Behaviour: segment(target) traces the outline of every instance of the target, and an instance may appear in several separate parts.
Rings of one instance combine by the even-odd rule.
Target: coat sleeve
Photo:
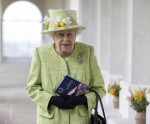
[[[90,52],[90,61],[89,59],[90,66],[89,64],[90,68],[90,81],[89,86],[93,88],[92,89],[98,92],[101,97],[101,98],[105,96],[106,93],[104,85],[104,81],[99,67],[98,64],[96,57],[94,53],[94,49],[95,48],[91,47]],[[87,100],[88,98],[88,107],[89,113],[95,106],[96,100],[95,93],[91,92],[90,92],[86,94]]]
[[[50,99],[52,95],[49,93],[45,91],[43,91],[41,81],[41,63],[38,51],[38,49],[36,48],[33,55],[32,59],[31,66],[29,74],[28,81],[26,89],[26,91],[28,95],[31,99],[33,101],[41,108],[47,110],[48,104]]]

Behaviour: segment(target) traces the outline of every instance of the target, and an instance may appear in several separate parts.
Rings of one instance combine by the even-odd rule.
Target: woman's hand
[[[69,97],[65,96],[67,97],[63,96],[52,96],[50,100],[49,105],[53,105],[61,109],[72,109],[76,106],[72,104],[67,101],[71,98]]]
[[[70,96],[69,102],[70,104],[75,106],[80,105],[87,105],[87,100],[86,96]]]

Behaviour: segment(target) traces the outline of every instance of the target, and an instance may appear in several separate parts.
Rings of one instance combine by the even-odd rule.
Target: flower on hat
[[[45,29],[48,30],[50,28],[55,28],[53,29],[58,28],[70,25],[72,24],[71,18],[69,17],[63,18],[60,16],[56,17],[56,18],[52,23],[52,20],[50,25],[50,20],[51,20],[49,16],[48,18],[47,14],[44,18],[42,23],[45,25]]]
[[[45,25],[45,29],[48,30],[50,23],[50,18],[46,15],[44,18],[42,23]]]
[[[71,25],[72,21],[70,19],[72,18],[69,17],[63,18],[60,16],[58,16],[55,21],[54,24],[55,22],[55,27],[63,27],[67,25]]]
[[[67,25],[71,25],[72,23],[71,18],[70,17],[66,17],[64,20],[64,23]]]

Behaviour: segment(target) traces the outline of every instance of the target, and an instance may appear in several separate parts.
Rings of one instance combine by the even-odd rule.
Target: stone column
[[[149,56],[150,50],[150,13],[149,15],[150,9],[150,1],[148,0],[127,0],[125,4],[126,6],[125,10],[126,14],[125,23],[125,50],[125,54],[124,79],[128,82],[134,84],[149,85],[150,81],[150,54]]]
[[[111,25],[110,26],[111,22],[111,3],[112,5],[111,1],[113,0],[101,0],[100,7],[101,8],[100,11],[100,20],[99,25],[100,23],[100,29],[98,37],[100,38],[97,38],[101,40],[98,41],[99,45],[97,45],[101,48],[98,48],[100,52],[99,53],[100,60],[99,60],[101,64],[101,68],[105,73],[109,73],[110,65],[110,46],[111,38],[110,40],[111,29],[110,31]]]
[[[124,14],[125,15],[124,24],[125,26],[124,31],[125,29],[124,33],[125,37],[124,35],[124,67],[123,72],[124,70],[123,76],[125,81],[129,83],[133,82],[132,81],[132,34],[133,30],[132,32],[133,28],[132,30],[133,24],[133,1],[131,0],[125,0],[124,3],[125,8],[123,9],[125,9]]]
[[[0,64],[2,61],[2,1],[0,0]]]
[[[94,44],[93,44],[95,48],[95,52],[97,57],[98,63],[100,67],[102,66],[101,63],[100,56],[101,50],[100,52],[101,48],[101,39],[100,41],[101,33],[101,29],[100,31],[101,27],[101,1],[100,0],[96,0],[95,2],[96,6],[95,7],[95,11],[97,11],[97,15],[94,16],[96,16],[95,19],[96,17],[95,23],[97,27],[96,31],[94,32],[96,37],[96,40]]]
[[[146,124],[150,124],[150,117],[149,119],[150,111],[150,104],[149,104],[146,108]],[[149,95],[148,93],[147,98],[148,102],[150,103],[150,93]]]
[[[132,79],[132,83],[139,84],[150,84],[150,0],[133,0],[133,29],[132,36],[133,34],[132,45]]]
[[[79,10],[80,20],[78,21],[82,22],[80,24],[84,25],[86,28],[81,34],[80,38],[82,42],[89,44],[93,46],[94,46],[95,50],[95,54],[96,54],[98,61],[98,65],[99,63],[100,67],[102,66],[100,57],[101,55],[101,0],[97,0],[91,1],[83,0],[81,1],[79,0],[78,4],[79,6]]]
[[[123,0],[113,0],[111,4],[112,4],[111,11],[111,26],[110,31],[111,29],[110,40],[110,67],[109,71],[110,69],[110,74],[113,75],[117,75],[117,77],[122,77],[123,71],[123,60],[124,62],[123,55],[123,49],[124,45],[123,47],[124,37],[124,7]]]
[[[97,24],[98,26],[97,22],[98,24],[97,20],[99,15],[99,11],[98,13],[97,8],[98,10],[97,6],[99,2],[98,1],[100,0],[89,1],[85,0],[81,0],[83,1],[80,1],[80,6],[79,11],[80,9],[79,13],[81,16],[81,24],[82,24],[87,28],[82,32],[81,36],[82,34],[82,41],[86,43],[94,46],[96,50],[96,44],[99,40],[97,38],[97,32],[98,28]]]

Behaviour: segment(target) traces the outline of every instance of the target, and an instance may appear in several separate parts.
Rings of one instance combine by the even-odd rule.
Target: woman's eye
[[[64,34],[57,34],[60,36],[64,36]]]
[[[67,34],[67,36],[72,37],[73,35],[74,34],[71,33]]]

